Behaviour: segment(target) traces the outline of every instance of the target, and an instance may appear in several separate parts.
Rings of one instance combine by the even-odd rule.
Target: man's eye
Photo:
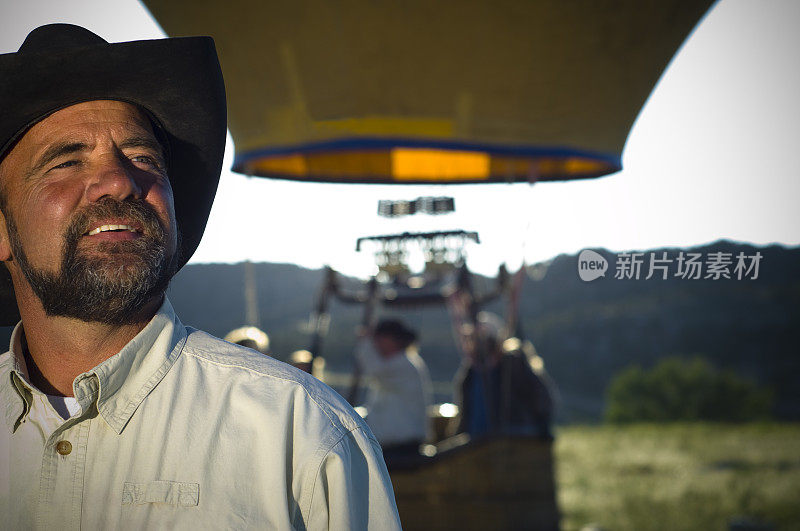
[[[78,164],[80,162],[77,160],[70,160],[61,163],[51,168],[52,169],[61,169],[70,167]]]
[[[150,167],[158,169],[162,169],[162,165],[159,160],[153,157],[146,155],[138,155],[131,158],[132,162],[146,165]]]

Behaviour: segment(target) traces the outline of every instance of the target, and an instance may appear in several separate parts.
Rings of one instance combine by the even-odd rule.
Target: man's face
[[[398,339],[391,335],[387,334],[375,334],[373,337],[373,344],[377,352],[383,357],[388,357],[403,350],[403,344]]]
[[[83,103],[60,110],[33,126],[19,141],[0,163],[0,193],[3,199],[0,220],[0,259],[6,261],[15,283],[26,282],[42,303],[47,314],[117,324],[125,323],[141,308],[162,294],[173,273],[178,245],[172,193],[166,170],[163,151],[154,134],[149,120],[132,104],[103,100]]]

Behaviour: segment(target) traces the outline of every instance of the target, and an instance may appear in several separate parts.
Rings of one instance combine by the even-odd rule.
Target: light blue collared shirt
[[[0,356],[0,409],[6,424],[0,431],[0,512],[7,527],[17,529],[293,529],[396,529],[400,527],[392,489],[379,446],[369,429],[340,396],[313,378],[271,358],[183,326],[166,300],[149,324],[118,353],[74,380],[73,390],[81,411],[64,421],[43,394],[29,383],[22,354],[23,328],[19,324],[12,335],[11,351]]]

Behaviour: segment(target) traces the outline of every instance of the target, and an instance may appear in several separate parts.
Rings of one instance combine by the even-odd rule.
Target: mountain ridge
[[[601,248],[592,249],[610,263],[605,276],[586,283],[578,277],[578,255],[560,254],[548,262],[544,277],[537,281],[525,278],[519,311],[523,331],[535,344],[563,395],[562,416],[565,420],[597,420],[602,415],[605,387],[616,372],[633,363],[649,367],[665,356],[702,356],[719,368],[729,368],[761,384],[773,387],[777,397],[776,414],[781,418],[800,420],[800,366],[793,330],[800,321],[800,248],[777,245],[759,246],[723,240],[692,248],[669,247],[636,252],[677,257],[677,253],[730,253],[733,262],[738,253],[762,255],[756,280],[660,278],[617,279],[615,264],[620,255]],[[289,264],[256,263],[257,295],[262,327],[269,333],[275,357],[285,360],[292,351],[310,346],[306,324],[323,278],[323,269],[312,270]],[[175,277],[167,294],[184,323],[220,336],[244,323],[243,264],[190,264]],[[450,380],[460,361],[445,308],[415,308],[400,314],[421,331],[421,350],[436,380]],[[323,354],[332,370],[347,371],[352,368],[351,353],[355,345],[354,330],[360,320],[359,308],[333,302],[331,329],[323,344]],[[505,301],[489,305],[488,309],[502,314]],[[476,284],[486,286],[491,280],[476,275]],[[342,276],[343,283],[356,285],[359,280]]]

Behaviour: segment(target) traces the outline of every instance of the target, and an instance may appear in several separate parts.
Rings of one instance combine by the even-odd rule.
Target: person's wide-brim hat
[[[396,319],[384,319],[377,323],[373,332],[374,335],[384,335],[392,337],[409,346],[410,345],[417,341],[417,333],[401,321]]]
[[[56,111],[75,104],[93,100],[117,100],[135,104],[146,110],[162,135],[166,137],[169,177],[173,191],[176,217],[181,236],[180,267],[184,265],[195,251],[203,234],[219,181],[226,137],[226,105],[224,84],[213,39],[209,37],[190,37],[110,43],[82,27],[66,24],[53,24],[36,28],[28,36],[17,53],[0,54],[0,161],[29,128]],[[18,311],[7,269],[0,266],[0,326],[17,323]]]

